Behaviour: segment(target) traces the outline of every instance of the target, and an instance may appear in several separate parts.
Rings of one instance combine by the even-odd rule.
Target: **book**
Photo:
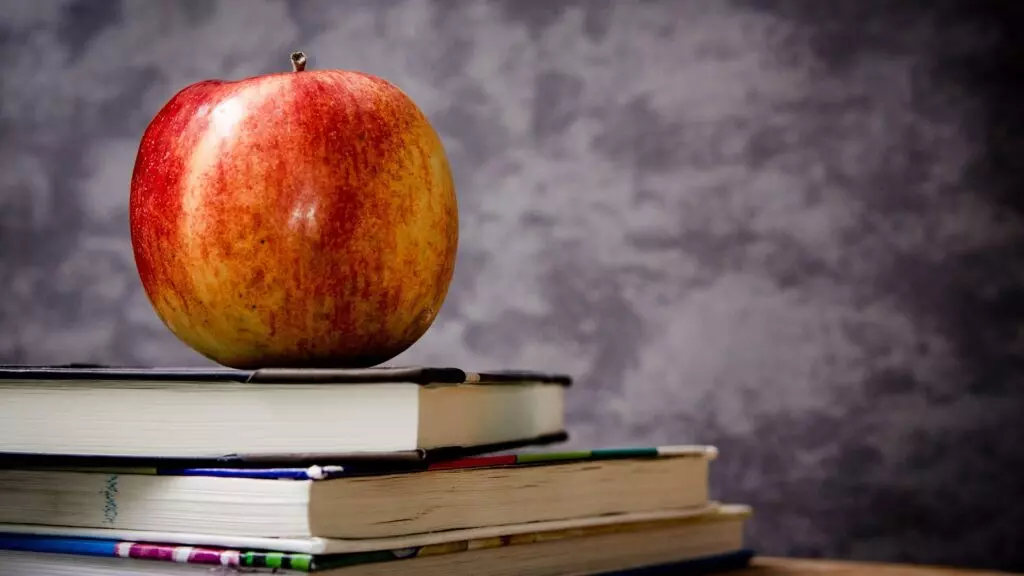
[[[642,515],[621,515],[610,520],[594,518],[555,523],[530,523],[507,527],[505,531],[471,530],[444,535],[433,534],[382,540],[375,549],[366,549],[366,543],[357,543],[354,551],[311,554],[260,547],[263,541],[241,541],[232,546],[195,545],[161,541],[77,536],[73,534],[52,534],[10,533],[0,526],[0,569],[20,570],[26,574],[166,574],[207,573],[214,566],[222,573],[328,574],[343,576],[362,574],[416,574],[420,575],[465,573],[498,575],[527,574],[603,573],[661,567],[667,573],[682,573],[741,567],[747,563],[753,552],[744,548],[743,528],[752,511],[743,505],[725,505],[703,514],[682,514],[653,518]]]
[[[0,469],[0,523],[34,524],[284,538],[309,537],[342,538],[371,538],[621,513],[684,510],[707,506],[709,465],[718,453],[714,447],[700,445],[562,452],[524,452],[426,463],[421,470],[392,472],[386,466],[374,473],[359,467],[349,475],[343,465],[276,469],[217,468],[189,469],[59,469]]]
[[[367,456],[421,458],[424,451],[474,451],[564,438],[564,389],[572,383],[569,376],[522,371],[471,372],[443,367],[376,368],[345,370],[321,369],[160,369],[89,367],[2,366],[0,376],[0,451],[9,459],[68,457],[86,458],[256,461],[323,460]]]

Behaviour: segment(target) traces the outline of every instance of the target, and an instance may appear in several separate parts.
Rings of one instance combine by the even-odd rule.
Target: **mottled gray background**
[[[207,363],[175,340],[155,316],[139,287],[128,240],[127,189],[138,140],[149,119],[175,91],[201,78],[236,78],[288,68],[291,49],[307,50],[313,67],[356,68],[382,75],[410,92],[439,129],[454,165],[462,215],[459,259],[451,294],[436,324],[416,346],[393,362],[559,370],[578,377],[570,404],[573,446],[711,442],[723,449],[714,474],[716,496],[757,506],[751,539],[761,552],[1024,568],[1024,446],[1021,377],[1024,366],[1024,255],[1019,147],[1022,135],[1019,3],[874,1],[323,1],[1,0],[0,22],[0,362],[201,365]]]

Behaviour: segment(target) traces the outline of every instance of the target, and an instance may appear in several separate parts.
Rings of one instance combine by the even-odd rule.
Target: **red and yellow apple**
[[[178,338],[213,361],[236,368],[283,367],[366,367],[388,361],[418,340],[433,322],[445,298],[453,275],[458,238],[458,212],[453,180],[442,143],[420,108],[394,84],[369,74],[344,70],[305,70],[306,56],[292,54],[293,70],[234,81],[204,80],[180,90],[153,118],[141,140],[131,181],[130,212],[131,239],[142,286],[159,317]]]

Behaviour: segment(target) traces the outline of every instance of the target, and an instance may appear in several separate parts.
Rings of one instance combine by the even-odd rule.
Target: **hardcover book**
[[[0,379],[0,453],[10,462],[88,459],[94,463],[139,460],[171,460],[166,465],[222,461],[235,465],[378,458],[420,460],[433,453],[439,458],[564,439],[564,389],[572,383],[568,376],[524,371],[473,372],[444,367],[374,368],[351,370],[315,369],[159,369],[92,367],[1,366]]]

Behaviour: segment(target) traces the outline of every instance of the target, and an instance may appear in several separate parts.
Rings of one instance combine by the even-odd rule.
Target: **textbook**
[[[342,465],[275,469],[213,468],[176,470],[155,468],[0,469],[0,519],[2,523],[269,537],[377,538],[400,535],[625,513],[693,510],[709,505],[709,464],[718,455],[715,447],[698,445],[563,452],[528,452],[467,458],[426,464],[421,469],[392,472],[385,466],[376,473],[361,467],[350,473]]]

